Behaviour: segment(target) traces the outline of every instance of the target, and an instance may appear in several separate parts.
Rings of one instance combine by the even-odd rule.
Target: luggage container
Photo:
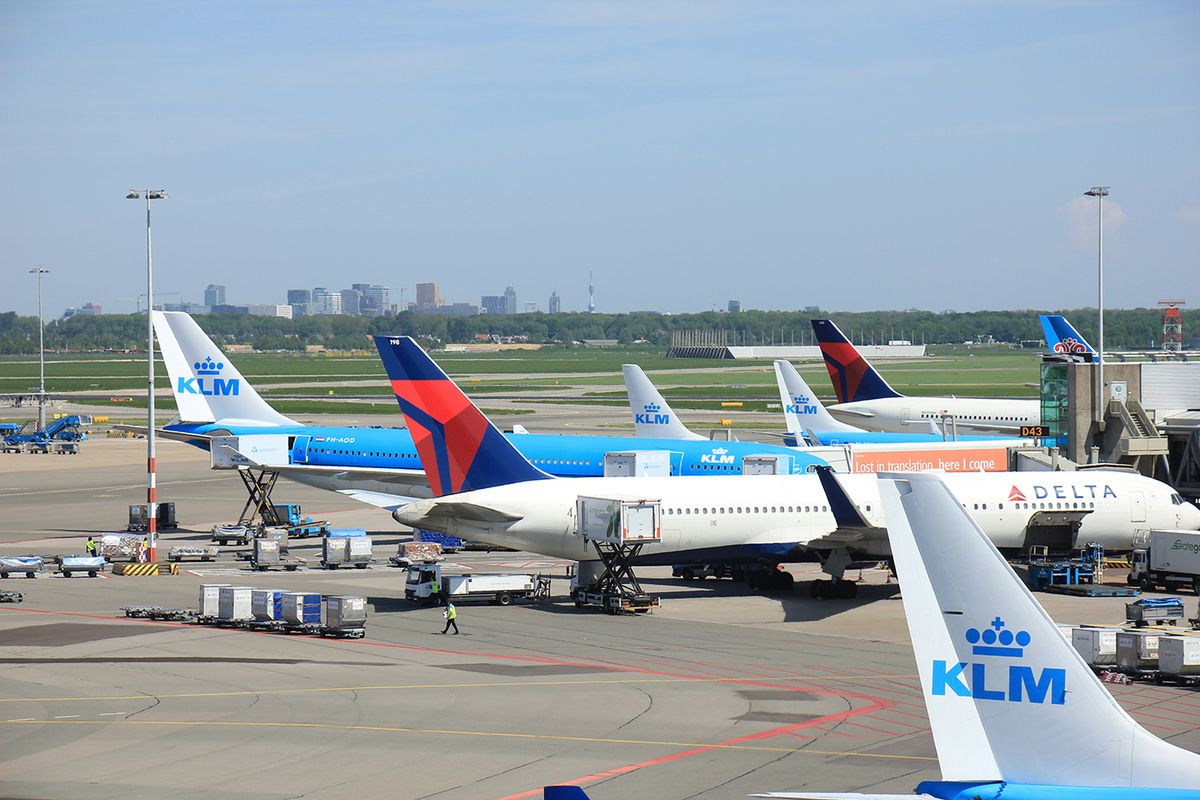
[[[1162,674],[1177,678],[1186,677],[1192,680],[1200,680],[1200,635],[1163,635],[1159,640],[1159,669]]]
[[[213,618],[217,617],[219,613],[219,598],[221,589],[230,587],[230,584],[202,584],[199,588],[199,600],[197,616]]]
[[[289,593],[283,590],[255,589],[251,593],[251,614],[256,621],[282,620],[282,601],[283,595]]]
[[[1126,604],[1126,619],[1139,627],[1147,626],[1152,622],[1157,625],[1168,624],[1174,626],[1184,615],[1182,600],[1178,597],[1163,597],[1159,598],[1143,598],[1137,601]]]
[[[222,586],[219,590],[218,609],[218,620],[229,622],[252,619],[252,597],[253,587]]]
[[[1075,628],[1072,632],[1072,645],[1090,667],[1116,665],[1117,639],[1117,629],[1082,626]]]
[[[1146,631],[1122,631],[1117,633],[1117,666],[1120,671],[1135,673],[1156,671],[1159,666],[1159,646],[1160,634]]]
[[[579,496],[577,500],[576,533],[586,541],[594,541],[621,546],[629,544],[655,543],[661,540],[661,510],[659,501],[622,499]]]
[[[0,557],[0,578],[8,579],[10,573],[23,574],[28,578],[34,578],[38,572],[42,571],[44,567],[44,559],[40,556],[16,556],[14,557]]]
[[[279,568],[289,571],[295,571],[306,562],[302,559],[288,555],[285,544],[281,545],[277,539],[271,538],[258,538],[254,540],[251,561],[252,568],[262,572],[274,568]]]
[[[333,530],[323,541],[322,566],[329,569],[336,569],[343,565],[364,569],[370,564],[372,557],[372,547],[371,540],[362,529]]]
[[[325,626],[331,634],[356,629],[360,630],[365,626],[366,618],[366,601],[364,597],[346,596],[330,596],[325,599]]]
[[[1057,627],[1059,631],[1068,642],[1073,642],[1073,632],[1078,626],[1071,624],[1063,624],[1059,623]]]
[[[282,594],[281,603],[281,620],[291,625],[319,625],[321,621],[321,595],[316,593],[287,592]]]

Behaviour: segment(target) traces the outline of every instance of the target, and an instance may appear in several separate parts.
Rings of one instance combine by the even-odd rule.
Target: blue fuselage
[[[825,464],[822,460],[789,447],[755,443],[575,435],[530,434],[505,434],[509,440],[530,462],[545,472],[558,477],[603,477],[606,453],[655,450],[670,452],[670,475],[716,475],[741,473],[745,456],[781,456],[778,471],[795,474],[808,472],[812,466]],[[213,423],[170,424],[166,429],[183,433],[247,435],[288,435],[290,448],[290,462],[295,465],[406,470],[422,470],[415,444],[408,429],[306,426],[253,427]]]

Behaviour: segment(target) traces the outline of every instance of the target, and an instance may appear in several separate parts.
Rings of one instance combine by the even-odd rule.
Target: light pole
[[[42,304],[42,275],[50,273],[49,269],[39,267],[28,270],[32,274],[37,274],[39,334],[39,384],[38,407],[38,431],[45,429],[45,401],[46,397],[44,377],[44,328]]]
[[[155,448],[155,408],[154,361],[153,298],[152,247],[150,200],[167,199],[167,191],[160,189],[131,189],[125,198],[136,200],[144,198],[146,205],[147,289],[147,323],[148,335],[147,360],[148,364],[147,465],[147,536],[149,547],[149,560],[155,563],[157,559],[156,457]]]
[[[1097,353],[1097,375],[1095,393],[1095,404],[1094,417],[1097,424],[1097,442],[1102,444],[1104,424],[1103,395],[1104,389],[1104,304],[1103,211],[1103,198],[1109,195],[1110,186],[1096,186],[1085,192],[1085,196],[1096,197],[1098,202],[1098,330]]]

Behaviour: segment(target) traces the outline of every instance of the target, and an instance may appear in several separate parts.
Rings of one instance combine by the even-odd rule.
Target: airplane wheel
[[[822,580],[814,580],[810,582],[809,589],[810,597],[816,599],[823,598],[824,594],[822,588],[822,584],[826,582]]]
[[[842,580],[835,583],[834,585],[836,596],[840,599],[852,599],[857,597],[857,584],[851,581]]]
[[[687,568],[681,571],[681,577],[685,580],[690,581],[694,579],[695,575],[692,569]]]
[[[792,591],[794,588],[795,579],[790,573],[784,572],[780,572],[778,580],[778,588],[783,591]]]

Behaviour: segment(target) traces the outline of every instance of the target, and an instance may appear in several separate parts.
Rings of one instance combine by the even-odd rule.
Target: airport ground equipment
[[[289,592],[282,595],[280,617],[285,623],[298,626],[311,625],[320,625],[321,619],[321,596],[316,593]]]
[[[168,560],[174,562],[191,561],[212,562],[219,555],[219,551],[214,547],[191,545],[179,545],[170,548],[167,555]]]
[[[282,621],[282,611],[283,595],[288,594],[286,590],[262,589],[254,589],[251,593],[251,611],[254,619],[260,621],[271,621],[275,620]]]
[[[162,502],[156,504],[156,524],[157,530],[178,529],[175,506],[174,502]],[[148,506],[144,504],[129,505],[128,514],[127,531],[136,532],[148,530]]]
[[[1166,597],[1164,598],[1143,598],[1137,601],[1126,604],[1126,619],[1137,627],[1144,627],[1151,624],[1159,625],[1168,624],[1174,627],[1178,621],[1184,617],[1183,601],[1177,597]]]
[[[0,423],[0,438],[6,437],[13,434],[19,433],[21,429],[21,425],[14,423]]]
[[[11,573],[22,574],[27,578],[35,578],[37,574],[44,569],[44,559],[40,556],[30,556],[0,557],[0,578],[7,579]]]
[[[251,607],[253,587],[237,586],[221,586],[218,590],[218,611],[215,622],[219,625],[229,625],[235,622],[253,619],[252,607]]]
[[[414,541],[416,542],[400,542],[397,547],[397,553],[389,558],[389,562],[398,567],[407,568],[415,564],[430,564],[443,560],[441,545],[435,542]]]
[[[440,545],[442,552],[449,553],[453,553],[466,547],[468,543],[464,539],[440,532],[421,529],[416,529],[413,534],[414,542],[423,543],[435,543]]]
[[[253,531],[246,526],[238,524],[232,525],[221,524],[212,526],[211,533],[211,541],[223,546],[232,543],[242,546],[247,545],[253,536]]]
[[[321,566],[327,569],[337,569],[342,566],[366,569],[372,561],[372,544],[364,529],[334,529],[329,531],[323,540]]]
[[[329,522],[322,520],[318,521],[302,515],[301,505],[294,503],[270,504],[271,519],[264,517],[263,524],[268,526],[283,527],[287,528],[289,536],[303,538],[327,535],[330,530]]]
[[[1073,629],[1071,637],[1071,642],[1074,648],[1083,658],[1088,665],[1094,668],[1110,667],[1116,664],[1116,651],[1117,643],[1116,639],[1119,629],[1111,627],[1085,626],[1080,626]]]
[[[98,555],[111,562],[136,562],[141,560],[145,549],[143,544],[144,536],[140,534],[118,533],[104,533],[99,538],[98,547]]]
[[[579,586],[576,578],[570,593],[577,608],[596,605],[612,615],[625,612],[646,613],[659,605],[659,598],[644,592],[633,571],[632,564],[644,546],[661,541],[661,505],[659,501],[578,496],[576,503],[576,534],[593,546],[604,568],[595,582],[587,586]]]
[[[325,623],[320,631],[321,635],[342,638],[361,638],[365,635],[366,611],[366,601],[365,597],[349,596],[330,596],[325,598]]]
[[[202,584],[199,588],[199,599],[197,617],[203,621],[215,620],[219,615],[219,607],[220,589],[231,586],[229,584]]]
[[[1116,664],[1117,670],[1133,677],[1153,677],[1159,666],[1159,642],[1161,635],[1155,632],[1122,630],[1117,633]]]
[[[81,428],[92,423],[92,417],[85,415],[66,415],[52,421],[41,430],[9,432],[2,437],[6,448],[26,445],[37,448],[36,452],[49,452],[49,445],[54,442],[78,442],[86,440],[87,434]]]
[[[528,574],[444,574],[441,565],[436,563],[410,565],[406,578],[405,598],[412,601],[427,604],[437,601],[441,603],[449,601],[459,602],[466,599],[480,599],[507,606],[517,599],[533,599],[538,589],[538,577]],[[432,589],[435,582],[439,588],[438,598],[433,597]]]
[[[76,573],[85,573],[90,577],[95,577],[104,570],[105,558],[98,556],[64,556],[59,559],[59,572],[65,577],[69,578]]]
[[[1179,635],[1163,635],[1159,639],[1159,673],[1156,680],[1167,681],[1187,685],[1194,685],[1200,683],[1200,635],[1191,634]]]
[[[1145,547],[1135,549],[1132,554],[1128,583],[1149,591],[1159,587],[1173,592],[1185,587],[1200,595],[1200,532],[1175,530],[1151,530]]]
[[[18,603],[23,602],[23,595],[21,592],[9,591],[0,591],[0,603]]]
[[[266,571],[270,569],[282,569],[288,571],[295,571],[307,563],[304,559],[290,555],[286,548],[286,540],[281,544],[280,539],[261,537],[253,540],[253,548],[250,563],[252,569],[259,571]]]
[[[196,618],[196,613],[189,609],[168,608],[155,606],[130,606],[122,608],[127,618],[149,619],[159,621],[194,622]]]

